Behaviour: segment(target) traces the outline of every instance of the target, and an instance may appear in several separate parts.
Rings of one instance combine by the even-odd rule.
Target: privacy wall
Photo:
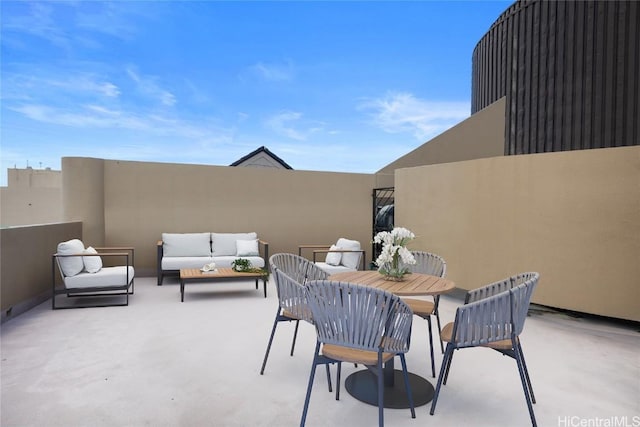
[[[447,260],[447,276],[463,289],[472,289],[520,272],[537,271],[542,275],[533,300],[538,304],[612,317],[640,321],[640,221],[640,146],[501,157],[402,169],[396,171],[395,203],[396,223],[412,229],[418,237],[413,247],[438,253]]]
[[[156,244],[163,232],[257,232],[259,237],[270,244],[270,253],[285,252],[296,253],[300,244],[332,244],[341,236],[359,240],[366,250],[369,263],[371,232],[371,193],[375,177],[368,174],[299,171],[264,168],[231,167],[109,160],[69,157],[62,159],[64,212],[66,220],[82,220],[83,234],[87,245],[123,245],[136,247],[136,272],[155,275],[156,261]]]

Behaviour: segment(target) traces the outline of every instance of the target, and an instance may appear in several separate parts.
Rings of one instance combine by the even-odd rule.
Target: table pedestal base
[[[363,370],[354,373],[348,376],[345,381],[345,388],[352,396],[361,401],[376,406],[378,405],[377,386],[377,376],[368,370]],[[401,370],[393,370],[394,375],[393,384],[385,386],[384,395],[384,408],[401,409],[409,408],[409,404],[403,375]],[[434,387],[429,381],[415,374],[408,373],[410,385],[415,408],[426,404],[432,400],[434,395]]]

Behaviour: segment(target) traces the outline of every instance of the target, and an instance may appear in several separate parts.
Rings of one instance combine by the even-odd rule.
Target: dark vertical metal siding
[[[639,125],[640,73],[640,1],[558,1],[522,0],[513,4],[502,14],[476,46],[473,56],[472,97],[472,114],[506,95],[505,155],[636,145],[640,145]]]

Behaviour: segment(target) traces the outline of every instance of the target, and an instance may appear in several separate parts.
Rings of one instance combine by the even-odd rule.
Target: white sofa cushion
[[[208,232],[202,233],[162,233],[163,249],[163,256],[176,257],[187,257],[210,256],[211,254],[210,240],[211,236]]]
[[[83,272],[71,277],[65,277],[64,282],[66,288],[81,288],[119,286],[125,286],[127,283],[127,266],[118,266],[116,267],[107,267],[103,268],[97,273],[93,273]],[[129,283],[133,278],[135,273],[133,266],[128,266],[128,274]]]
[[[213,248],[213,256],[227,256],[236,255],[237,249],[236,240],[257,240],[257,233],[252,232],[250,233],[211,233]]]
[[[100,256],[84,256],[82,258],[84,266],[84,270],[89,273],[96,273],[100,271],[103,265],[102,260]],[[84,250],[84,254],[97,254],[98,252],[92,247],[90,246]]]
[[[362,253],[358,252],[351,253],[343,252],[342,257],[341,264],[346,267],[353,269],[357,269],[360,262],[361,257]],[[360,244],[358,241],[341,238],[337,241],[336,245],[342,249],[347,250],[355,250],[359,251],[361,248]]]
[[[65,277],[66,276],[74,276],[80,273],[84,268],[83,258],[79,256],[77,257],[59,257],[58,259],[59,265]],[[67,255],[82,254],[84,251],[84,245],[82,241],[78,239],[72,239],[68,241],[59,243],[57,249],[57,254],[62,255]]]
[[[329,265],[335,266],[340,265],[342,259],[342,255],[344,255],[340,252],[329,252],[326,256],[325,262]],[[332,245],[329,250],[332,251],[342,249],[335,245]]]
[[[211,257],[171,257],[163,256],[162,260],[161,265],[162,270],[177,270],[189,268],[201,268],[205,265],[216,261]]]
[[[236,246],[237,250],[236,254],[238,257],[259,256],[259,251],[258,242],[257,238],[252,240],[236,240]]]

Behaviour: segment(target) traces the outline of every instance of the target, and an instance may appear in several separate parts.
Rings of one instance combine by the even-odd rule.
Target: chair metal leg
[[[445,377],[444,375],[443,384],[446,385],[447,383],[448,377],[454,353],[453,351],[448,359],[447,359]],[[443,365],[445,364],[445,360],[446,358],[443,358]],[[445,352],[446,354],[446,349]]]
[[[437,322],[440,343],[441,349],[442,354],[444,354],[444,345],[441,336],[441,323],[439,315],[439,314],[436,310],[435,314]]]
[[[343,363],[339,361],[338,363],[337,361],[337,375],[336,394],[336,400],[339,400],[340,391],[341,371],[341,363]],[[327,370],[328,368],[329,364],[328,366],[327,364]]]
[[[402,367],[404,380],[407,393],[407,397],[409,402],[412,419],[416,417],[412,393],[411,388],[409,382],[408,373],[406,365],[406,360],[404,354],[400,354],[400,356]]]
[[[525,375],[523,364],[522,356],[519,345],[516,343],[514,346],[517,364],[521,381],[531,420],[533,427],[537,427],[537,423],[535,417],[532,405],[531,398],[529,394],[528,384]]]
[[[295,346],[298,330],[299,324],[299,320],[296,320],[294,332],[294,334],[291,347],[290,356],[293,356],[294,352]]]
[[[328,363],[324,366],[326,366],[326,370],[328,386],[328,390],[331,394],[332,390],[332,384],[331,380],[329,364]]]
[[[526,378],[529,391],[531,397],[532,403],[536,404],[536,401],[531,382],[527,367],[521,345],[519,339],[517,344],[519,348],[519,352],[521,357],[522,363],[524,369],[524,373]]]
[[[308,386],[304,405],[303,412],[300,424],[300,427],[304,427],[305,425],[308,408],[311,393],[317,364],[317,360],[319,355],[320,343],[321,342],[317,341],[314,354],[314,358],[312,364]]]
[[[427,319],[428,325],[429,339],[430,355],[431,359],[432,377],[435,378],[435,366],[434,357],[432,329],[432,324],[430,316]]]
[[[261,369],[260,374],[263,375],[266,365],[270,350],[275,333],[277,325],[279,321],[280,313],[280,307],[278,307],[278,308],[272,329],[268,344],[263,361]]]
[[[441,325],[441,321],[439,315],[439,303],[440,297],[441,296],[438,295],[434,296],[434,309],[433,314],[435,315],[437,322],[439,337],[441,349],[442,354],[444,354],[444,346],[441,335],[442,328]]]
[[[432,402],[430,412],[431,415],[434,415],[436,405],[440,390],[443,383],[444,378],[448,373],[448,369],[454,350],[453,344],[449,343],[448,342],[445,352],[440,371],[436,388]]]
[[[378,396],[379,427],[384,427],[384,387],[383,374],[382,355],[380,349],[378,352],[377,368]]]

